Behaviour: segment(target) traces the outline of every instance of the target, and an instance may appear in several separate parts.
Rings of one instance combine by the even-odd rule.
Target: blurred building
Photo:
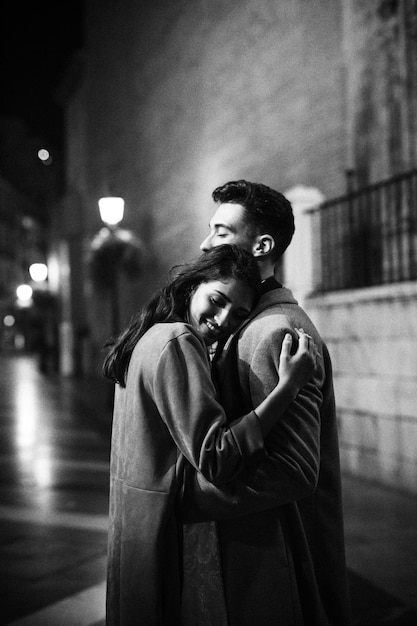
[[[29,268],[34,263],[47,263],[48,238],[46,224],[39,216],[37,209],[30,198],[15,187],[7,180],[0,175],[0,341],[0,349],[16,349],[32,350],[37,348],[38,335],[36,329],[37,318],[40,313],[39,308],[46,298],[38,295],[42,292],[43,296],[47,285],[38,285],[31,279]],[[17,290],[20,285],[25,285],[33,292],[26,301],[19,298]]]
[[[238,3],[221,0],[173,3],[166,0],[125,0],[116,4],[107,0],[89,0],[86,4],[84,49],[75,58],[60,92],[66,111],[66,193],[52,223],[62,303],[63,372],[99,374],[103,343],[112,331],[112,292],[96,283],[91,272],[92,242],[101,227],[97,201],[102,196],[123,196],[126,208],[122,226],[142,240],[141,272],[131,277],[121,270],[118,302],[121,324],[125,324],[171,266],[195,256],[213,211],[211,192],[217,185],[239,178],[262,182],[286,193],[293,203],[296,219],[296,235],[284,261],[283,278],[310,312],[332,352],[339,414],[342,459],[344,470],[409,491],[416,492],[417,432],[417,227],[416,223],[417,55],[417,3],[406,0],[327,0],[286,2],[242,0]]]

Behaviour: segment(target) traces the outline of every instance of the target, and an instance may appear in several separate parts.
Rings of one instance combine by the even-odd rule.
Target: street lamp
[[[111,301],[111,319],[113,336],[117,336],[120,331],[120,281],[122,273],[130,280],[136,280],[140,274],[142,262],[143,248],[141,241],[131,230],[121,228],[119,224],[123,218],[124,210],[124,200],[120,197],[107,197],[99,199],[98,204],[101,219],[105,225],[94,237],[91,241],[89,263],[91,276],[93,283],[98,290],[109,292]]]
[[[100,198],[98,202],[101,220],[109,227],[115,227],[122,221],[124,213],[124,199],[120,197],[104,197]]]
[[[48,273],[48,269],[45,263],[32,263],[29,268],[29,273],[33,281],[41,283],[47,279]]]
[[[109,230],[112,240],[116,238],[116,231],[119,223],[123,220],[125,200],[121,197],[113,196],[111,197],[101,197],[98,202],[101,220],[105,223]],[[117,251],[117,247],[113,247],[113,262],[108,278],[110,284],[111,294],[111,309],[112,331],[114,337],[120,332],[120,306],[119,302],[120,298],[120,261],[119,257],[120,255]],[[117,241],[111,242],[117,245]]]
[[[27,345],[29,337],[29,319],[28,317],[30,308],[33,306],[33,291],[31,286],[27,284],[21,284],[16,289],[16,294],[17,298],[16,302],[16,306],[19,311],[18,317],[20,321],[19,326],[21,330],[19,334],[19,347],[24,349]]]
[[[32,286],[25,284],[21,284],[16,289],[16,294],[18,301],[18,305],[24,308],[30,306],[33,293]]]
[[[42,262],[34,262],[29,267],[29,273],[33,283],[33,305],[34,303],[32,326],[34,345],[39,354],[39,364],[40,370],[44,373],[57,370],[59,366],[58,347],[59,349],[58,330],[58,314],[56,297],[50,292],[47,280],[48,276],[48,266]]]

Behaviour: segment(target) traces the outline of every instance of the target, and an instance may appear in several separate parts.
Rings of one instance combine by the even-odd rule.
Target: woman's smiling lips
[[[221,334],[222,331],[220,327],[212,323],[210,320],[206,319],[205,322],[206,325],[211,333],[216,335],[216,336]]]

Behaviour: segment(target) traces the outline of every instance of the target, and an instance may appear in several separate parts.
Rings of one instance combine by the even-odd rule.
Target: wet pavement
[[[0,625],[31,626],[100,626],[104,624],[110,423],[109,394],[112,388],[103,380],[78,380],[42,374],[33,356],[0,354],[1,377],[0,382]],[[415,498],[344,476],[344,500],[348,564],[355,626],[417,626],[417,505]]]

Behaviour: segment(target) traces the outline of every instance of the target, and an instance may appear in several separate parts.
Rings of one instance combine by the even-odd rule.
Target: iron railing
[[[315,222],[316,243],[321,260],[321,279],[318,280],[320,292],[365,287],[405,281],[417,280],[417,169],[350,193],[344,196],[323,203],[311,211]]]

